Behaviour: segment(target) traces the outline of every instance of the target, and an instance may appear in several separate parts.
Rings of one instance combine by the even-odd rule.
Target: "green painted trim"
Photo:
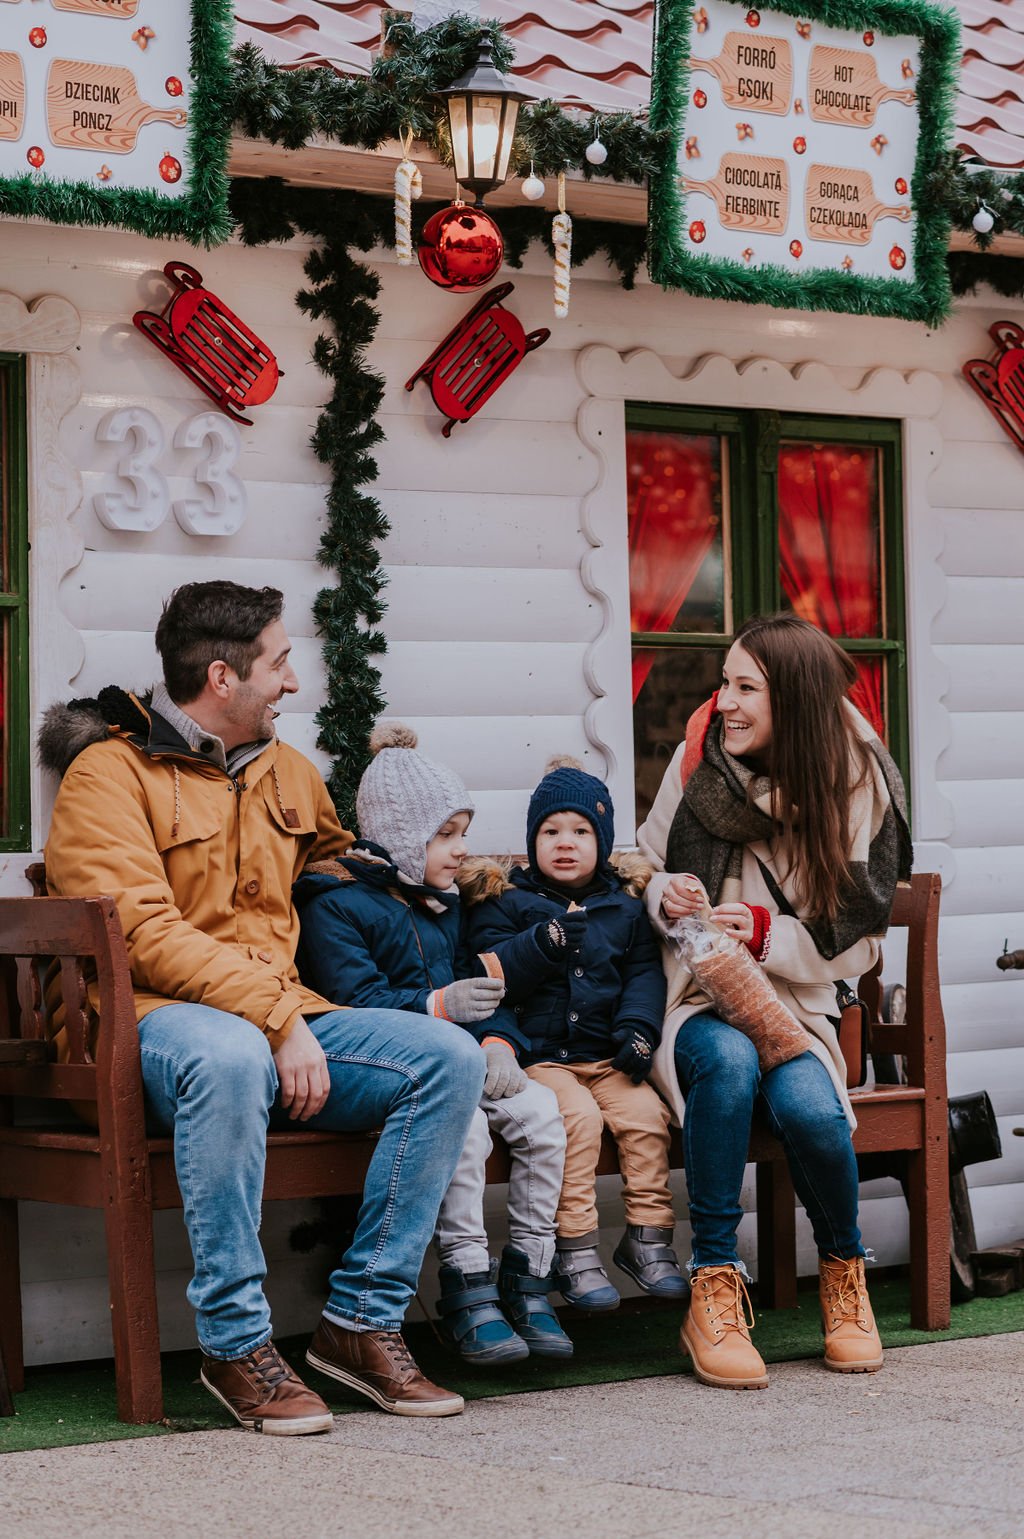
[[[188,194],[173,200],[151,190],[100,188],[91,183],[54,181],[29,174],[0,180],[0,215],[25,218],[34,217],[56,224],[129,228],[152,238],[185,238],[193,244],[215,245],[226,240],[231,230],[227,204],[228,187],[227,160],[231,128],[232,86],[231,55],[234,27],[233,0],[192,0],[192,78],[196,85],[191,102],[187,144],[193,179]]]
[[[9,450],[8,463],[0,465],[9,514],[6,536],[9,584],[3,592],[7,656],[2,752],[5,794],[0,805],[0,851],[22,851],[30,849],[30,765],[29,618],[28,609],[29,575],[27,438],[27,369],[24,355],[0,354],[0,370],[4,375],[6,407],[6,438]]]
[[[677,168],[685,106],[693,15],[693,0],[659,0],[650,122],[653,131],[668,132],[670,146],[651,181],[649,263],[652,279],[666,288],[681,288],[697,296],[792,308],[868,314],[938,325],[949,313],[952,298],[946,256],[951,224],[949,208],[933,196],[931,188],[941,174],[953,136],[953,114],[961,49],[959,17],[953,12],[922,0],[819,0],[813,11],[814,20],[849,31],[871,28],[885,35],[917,35],[922,41],[921,68],[918,79],[920,132],[911,196],[917,215],[914,250],[915,282],[818,270],[798,275],[770,264],[749,270],[735,261],[694,254],[681,239],[686,200],[678,185]],[[808,6],[798,0],[773,0],[771,9],[800,19],[808,16]],[[747,9],[749,0],[724,0]]]

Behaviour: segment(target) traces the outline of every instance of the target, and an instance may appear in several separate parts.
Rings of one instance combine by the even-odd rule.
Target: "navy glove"
[[[645,1035],[635,1029],[621,1046],[612,1060],[612,1067],[628,1075],[632,1082],[637,1085],[648,1079],[651,1073],[653,1052],[651,1044]]]
[[[541,921],[535,928],[535,934],[539,947],[551,961],[561,961],[571,954],[580,950],[585,940],[587,927],[587,914],[584,908],[575,908],[547,921]]]

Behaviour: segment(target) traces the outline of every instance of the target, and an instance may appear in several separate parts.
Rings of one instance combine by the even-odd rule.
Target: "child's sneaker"
[[[502,1305],[517,1333],[527,1344],[531,1355],[564,1358],[573,1356],[573,1343],[563,1330],[547,1295],[555,1285],[552,1275],[540,1277],[530,1273],[528,1259],[521,1250],[506,1244],[502,1254],[498,1283]]]
[[[689,1290],[671,1243],[673,1236],[673,1227],[629,1224],[613,1255],[614,1263],[628,1275],[643,1289],[655,1298],[685,1298]]]
[[[489,1365],[519,1361],[529,1357],[529,1347],[507,1321],[500,1307],[500,1298],[495,1282],[497,1263],[492,1261],[487,1272],[465,1274],[455,1266],[443,1264],[438,1272],[442,1295],[437,1304],[442,1334],[468,1364]]]
[[[556,1250],[553,1270],[556,1284],[567,1301],[583,1312],[593,1313],[613,1311],[620,1304],[620,1296],[610,1281],[601,1261],[597,1248],[598,1231],[594,1230],[584,1235],[568,1239],[560,1238]]]

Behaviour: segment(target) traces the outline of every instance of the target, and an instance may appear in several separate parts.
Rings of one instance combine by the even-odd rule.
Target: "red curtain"
[[[634,632],[666,632],[672,627],[719,529],[719,439],[668,432],[635,430],[627,437],[627,485],[629,520],[631,627]],[[635,702],[652,667],[655,656],[650,650],[633,655],[633,698]]]
[[[837,638],[876,636],[882,633],[878,515],[879,503],[877,455],[867,446],[783,444],[779,458],[779,532],[782,587],[795,613]],[[882,663],[878,658],[857,658],[859,681],[850,692],[853,703],[884,737]]]

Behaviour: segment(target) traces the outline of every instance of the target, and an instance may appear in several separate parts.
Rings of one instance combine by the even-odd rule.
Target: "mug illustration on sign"
[[[790,43],[785,39],[769,36],[729,33],[724,40],[721,54],[717,58],[707,60],[691,57],[689,63],[691,72],[703,71],[714,75],[721,84],[723,99],[728,106],[775,115],[785,115],[789,109],[793,73]]]
[[[189,115],[183,108],[161,108],[145,104],[138,93],[134,75],[128,68],[58,58],[51,66],[47,86],[48,129],[52,141],[56,146],[74,148],[95,148],[118,154],[129,153],[135,146],[140,129],[150,122],[164,122],[182,129]]]
[[[911,105],[918,99],[914,90],[889,88],[879,80],[875,57],[839,47],[816,45],[812,51],[809,74],[810,114],[814,121],[866,128],[874,123],[878,107],[884,102],[893,101]]]
[[[14,53],[0,52],[0,140],[16,141],[20,138],[24,128],[24,115],[26,95],[24,68],[20,57]]]
[[[805,192],[805,219],[808,233],[813,240],[865,245],[870,240],[875,222],[883,218],[896,218],[904,222],[911,220],[912,210],[909,205],[888,205],[877,201],[870,172],[855,169],[815,164],[809,167]]]
[[[741,154],[727,154],[722,157],[717,174],[704,182],[683,176],[678,179],[684,191],[705,193],[715,201],[720,221],[723,227],[776,235],[784,233],[788,218],[789,192],[788,167],[783,159]]]
[[[129,18],[135,16],[140,0],[51,0],[54,7],[57,11],[74,12],[97,15],[101,14]]]

